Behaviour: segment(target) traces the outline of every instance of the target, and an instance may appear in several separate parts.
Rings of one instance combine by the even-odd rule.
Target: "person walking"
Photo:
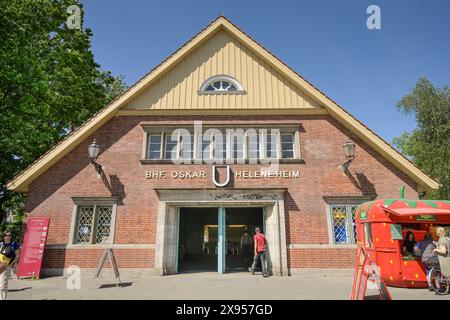
[[[266,240],[265,236],[261,233],[260,227],[256,227],[255,229],[254,242],[254,259],[252,265],[249,269],[249,270],[253,275],[257,264],[259,260],[260,261],[262,270],[262,274],[264,278],[269,276],[266,264],[266,257],[265,253],[266,249]]]
[[[12,234],[9,230],[2,233],[2,239],[0,242],[0,300],[7,300],[8,284],[9,279],[11,276],[11,270],[18,261],[20,256],[20,244],[12,241]]]

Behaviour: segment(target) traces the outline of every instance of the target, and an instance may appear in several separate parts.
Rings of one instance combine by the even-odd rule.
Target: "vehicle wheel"
[[[436,293],[440,295],[444,295],[448,293],[449,291],[449,279],[443,275],[439,269],[433,268],[430,272],[429,279],[430,277],[430,282],[431,286]]]

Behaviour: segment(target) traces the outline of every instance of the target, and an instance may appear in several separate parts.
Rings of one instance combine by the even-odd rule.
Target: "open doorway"
[[[178,271],[182,273],[188,272],[217,271],[217,266],[218,260],[217,255],[218,233],[218,208],[193,208],[180,208],[179,233],[178,264]]]
[[[253,239],[255,227],[259,227],[264,234],[264,226],[263,207],[240,207],[238,208],[226,208],[226,272],[247,272],[252,263],[254,254]]]
[[[246,272],[253,262],[254,248],[253,237],[257,226],[265,233],[264,218],[264,211],[262,207],[240,207],[218,208],[186,207],[180,209],[179,222],[178,273],[214,271],[220,271],[224,265],[224,272]],[[219,220],[219,213],[221,208],[225,214],[224,220]]]

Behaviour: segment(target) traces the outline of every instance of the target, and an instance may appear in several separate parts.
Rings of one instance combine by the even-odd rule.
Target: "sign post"
[[[24,277],[28,277],[39,278],[47,238],[50,219],[49,217],[30,217],[26,219],[25,232],[19,263],[16,274],[17,278]]]
[[[107,257],[109,258],[109,260],[111,267],[114,271],[115,277],[116,286],[119,287],[121,286],[121,283],[119,271],[117,265],[114,254],[111,248],[109,248],[104,250],[103,254],[99,262],[99,264],[97,268],[93,278],[94,286],[96,286],[95,280],[99,277],[100,274]]]

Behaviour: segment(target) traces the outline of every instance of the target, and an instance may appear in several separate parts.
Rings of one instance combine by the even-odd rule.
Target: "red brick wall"
[[[293,266],[293,268],[346,268],[353,267],[356,257],[356,250],[348,249],[292,249],[288,251],[288,265]]]
[[[175,168],[180,170],[204,170],[208,173],[206,179],[188,180],[151,180],[145,178],[145,170],[175,170],[173,164],[140,164],[143,137],[142,123],[181,123],[191,123],[195,119],[231,125],[248,121],[248,128],[255,124],[268,124],[269,129],[275,123],[297,123],[301,125],[301,153],[305,163],[289,164],[280,164],[280,170],[300,170],[300,179],[237,179],[233,181],[234,187],[288,187],[285,199],[285,208],[287,244],[329,244],[325,196],[353,196],[394,197],[398,195],[400,186],[405,185],[407,198],[417,198],[416,184],[375,151],[331,117],[326,115],[304,116],[194,116],[188,117],[166,116],[131,116],[115,117],[49,169],[30,185],[26,208],[27,215],[42,215],[51,217],[48,240],[48,244],[68,244],[73,205],[71,196],[117,196],[121,199],[117,209],[115,244],[155,244],[157,197],[154,187],[215,187],[210,180],[210,165],[185,165]],[[288,258],[290,268],[311,267],[352,267],[355,249],[289,249]],[[44,267],[62,267],[74,264],[89,267],[97,267],[100,250],[88,249],[53,250],[49,248],[45,254]],[[154,250],[120,249],[118,255],[119,265],[143,268],[152,268],[154,261]],[[88,162],[87,148],[94,138],[103,148],[97,161],[104,166],[107,183],[98,178],[93,165]],[[349,138],[357,144],[356,157],[350,167],[350,176],[345,176],[337,166],[345,161],[342,145]],[[232,170],[257,170],[260,165],[232,165]]]
[[[44,268],[66,268],[72,265],[75,265],[81,268],[96,268],[103,253],[103,249],[90,249],[88,250],[72,249],[67,250],[63,249],[51,249],[44,252]],[[154,260],[154,249],[114,249],[114,255],[118,268],[149,268],[149,266],[153,266]],[[104,267],[110,268],[109,260],[107,259]]]

